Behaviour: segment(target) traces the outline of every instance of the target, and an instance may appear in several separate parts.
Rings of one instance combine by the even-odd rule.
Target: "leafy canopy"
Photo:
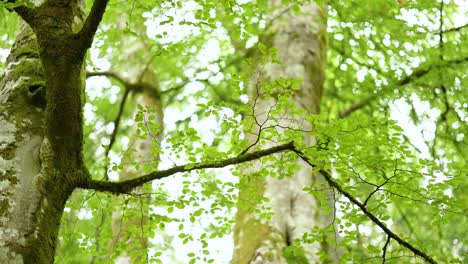
[[[328,2],[328,52],[327,75],[320,115],[309,116],[298,110],[289,99],[302,80],[278,79],[263,84],[262,88],[273,96],[282,90],[269,116],[272,120],[286,113],[301,116],[314,125],[314,131],[304,131],[300,126],[282,130],[272,127],[264,129],[257,143],[295,141],[306,157],[313,157],[323,169],[331,172],[334,180],[394,231],[441,262],[462,263],[467,260],[467,165],[467,61],[468,57],[466,7],[462,1],[337,1]],[[282,1],[284,5],[274,11],[263,1],[208,1],[113,1],[109,6],[88,57],[86,69],[90,72],[112,71],[131,83],[146,68],[152,69],[159,79],[151,84],[161,95],[165,119],[164,126],[158,124],[152,110],[133,104],[134,92],[123,106],[115,142],[106,156],[121,101],[127,87],[116,78],[94,77],[88,79],[85,112],[85,156],[91,172],[98,177],[108,174],[111,179],[129,167],[143,173],[177,164],[213,161],[237,155],[249,146],[243,131],[257,125],[254,120],[246,89],[256,66],[250,58],[251,50],[258,48],[264,58],[262,64],[275,57],[275,50],[267,47],[261,41],[272,15],[290,8],[287,12],[301,12],[301,1]],[[243,165],[220,170],[205,169],[156,181],[147,193],[125,195],[123,203],[109,195],[92,192],[75,192],[64,214],[56,263],[81,263],[93,258],[96,263],[105,263],[106,259],[92,257],[106,255],[113,259],[126,250],[124,243],[112,244],[111,212],[119,205],[123,220],[140,214],[150,220],[143,226],[132,226],[125,232],[151,237],[150,256],[155,263],[182,262],[213,263],[222,258],[229,259],[231,253],[216,253],[216,244],[228,240],[231,233],[239,183],[236,177],[273,177],[297,170],[293,152],[261,159],[264,164],[274,164],[254,175],[241,175]],[[312,229],[300,243],[311,243],[322,233],[336,233],[336,246],[343,249],[342,261],[381,262],[382,254],[394,263],[409,263],[416,260],[410,252],[383,233],[358,206],[336,191],[335,208],[324,208],[335,212],[335,219],[327,229]],[[0,68],[4,71],[4,61],[16,31],[16,17],[0,9]],[[150,154],[162,158],[142,161],[133,158],[135,137],[144,138],[157,133],[164,128],[164,140],[153,139]],[[293,262],[301,258],[300,246],[293,245],[285,250],[285,256]],[[301,142],[304,135],[316,136],[318,144],[310,148]],[[308,186],[305,191],[315,192],[324,186]],[[268,211],[258,211],[262,217],[269,218]],[[136,257],[143,252],[130,251],[131,256]],[[253,193],[251,199],[265,199]]]

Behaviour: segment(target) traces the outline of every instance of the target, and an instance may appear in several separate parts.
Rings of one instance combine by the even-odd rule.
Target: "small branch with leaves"
[[[386,224],[382,221],[377,218],[373,213],[369,211],[367,207],[351,194],[342,188],[343,187],[337,183],[329,173],[323,169],[319,169],[319,171],[323,176],[328,183],[330,187],[336,190],[343,195],[352,203],[358,207],[368,218],[378,226],[386,233],[388,237],[395,240],[401,245],[405,247],[411,251],[416,255],[422,258],[429,263],[433,264],[437,263],[434,259],[424,252],[408,242],[388,228]],[[313,168],[317,168],[317,166],[301,151],[294,146],[293,150],[299,157]]]
[[[88,189],[105,192],[110,192],[116,194],[130,193],[135,188],[151,181],[164,178],[179,173],[188,172],[201,169],[214,168],[222,168],[228,166],[255,160],[270,155],[294,149],[294,142],[290,142],[275,147],[229,158],[223,160],[204,163],[192,163],[176,166],[169,169],[159,171],[155,171],[145,175],[121,182],[116,182],[93,180],[92,181],[89,172],[85,171],[83,173],[88,176],[86,179],[78,183],[77,187],[84,189]]]

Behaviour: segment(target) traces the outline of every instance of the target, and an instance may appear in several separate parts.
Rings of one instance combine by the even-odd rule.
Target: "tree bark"
[[[6,70],[0,82],[0,213],[0,263],[53,263],[58,232],[64,207],[75,186],[75,182],[80,180],[83,165],[81,156],[82,132],[82,118],[81,113],[84,77],[83,62],[85,50],[71,48],[71,42],[58,41],[68,29],[70,33],[79,28],[83,18],[83,1],[72,1],[69,6],[53,9],[18,9],[28,23],[21,22],[19,33],[7,61]],[[56,26],[49,18],[61,14],[65,11],[60,24]]]
[[[19,32],[6,64],[6,70],[0,83],[0,180],[1,185],[0,206],[0,228],[2,232],[0,236],[0,263],[18,263],[22,261],[22,257],[28,250],[26,240],[36,232],[38,210],[45,195],[41,190],[39,181],[41,177],[40,149],[44,136],[45,117],[44,112],[46,106],[45,91],[46,86],[44,74],[39,57],[35,36],[32,30],[25,22],[21,20]],[[54,249],[45,249],[44,255],[49,251]]]
[[[286,263],[290,261],[297,263],[317,263],[326,261],[319,258],[318,251],[323,250],[327,251],[325,240],[321,239],[323,243],[316,242],[311,244],[301,243],[301,254],[294,256],[289,256],[285,251],[287,247],[302,239],[303,234],[311,232],[314,226],[323,227],[332,223],[329,215],[324,215],[321,211],[321,206],[314,194],[304,192],[303,188],[322,180],[318,173],[313,173],[310,166],[298,160],[299,170],[292,175],[279,175],[274,178],[270,177],[264,178],[241,176],[240,183],[239,203],[234,232],[234,240],[235,246],[233,258],[233,263]],[[308,114],[318,114],[320,110],[320,102],[324,79],[324,72],[326,61],[326,12],[325,7],[320,7],[313,3],[301,7],[301,13],[293,14],[293,10],[287,10],[271,20],[271,24],[262,41],[266,46],[275,48],[282,65],[271,63],[258,67],[249,87],[250,104],[255,106],[253,112],[258,123],[267,126],[276,124],[269,120],[269,110],[275,107],[275,94],[271,97],[265,96],[262,87],[262,83],[280,78],[302,78],[300,89],[293,94],[292,99],[298,109],[302,109]],[[302,118],[295,117],[285,120],[280,118],[279,122],[282,127],[297,127],[300,123],[300,129],[311,131],[312,127]],[[260,219],[255,209],[259,209],[262,205],[270,207],[273,215],[270,220]],[[269,199],[265,204],[258,203],[253,206],[240,205],[246,201],[252,204],[252,197],[260,195]],[[246,133],[250,143],[255,142],[261,129],[258,127]],[[315,144],[315,139],[311,137],[303,137],[304,142],[309,146]],[[278,1],[270,1],[271,7],[282,7]],[[255,168],[263,168],[269,165],[256,162]],[[249,171],[245,173],[251,174],[256,172]]]

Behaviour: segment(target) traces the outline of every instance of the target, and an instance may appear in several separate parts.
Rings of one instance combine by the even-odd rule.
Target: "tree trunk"
[[[320,181],[320,176],[312,172],[310,166],[298,161],[300,168],[294,175],[282,175],[281,179],[276,178],[241,177],[239,198],[240,202],[245,201],[252,203],[252,191],[269,199],[265,206],[270,207],[273,214],[271,220],[260,219],[255,209],[261,208],[262,204],[258,203],[254,208],[239,205],[236,220],[234,235],[235,248],[233,258],[233,263],[285,263],[292,261],[291,263],[316,263],[323,262],[317,253],[326,247],[326,243],[301,243],[301,247],[297,254],[289,254],[286,248],[302,238],[304,233],[311,232],[314,226],[322,227],[332,223],[329,216],[322,213],[320,204],[317,198],[312,194],[304,192],[303,188]],[[326,10],[313,3],[302,7],[300,14],[292,14],[293,10],[288,10],[273,20],[265,38],[262,42],[268,47],[276,48],[282,65],[270,63],[258,68],[251,84],[249,94],[256,118],[258,123],[263,123],[268,117],[269,110],[275,106],[274,96],[269,98],[265,96],[262,87],[262,83],[280,78],[299,78],[303,80],[299,90],[291,97],[298,109],[304,110],[309,114],[318,114],[320,110],[320,102],[324,79],[324,69],[326,62]],[[302,119],[295,117],[292,119],[278,121],[283,126],[296,126],[302,124],[301,129],[309,130],[313,127]],[[251,143],[255,142],[260,129],[258,127],[246,135]],[[315,140],[311,137],[305,137],[304,142],[309,145],[313,145]],[[269,1],[272,6],[281,6],[277,1]],[[268,165],[256,163],[255,169]],[[264,126],[273,125],[270,120]]]
[[[42,15],[28,17],[36,22],[35,32],[24,22],[20,22],[20,30],[6,64],[6,70],[0,82],[0,241],[0,263],[53,263],[58,232],[61,218],[66,201],[74,189],[74,181],[80,180],[82,165],[81,149],[82,139],[82,119],[81,112],[84,75],[82,62],[85,55],[75,57],[76,54],[69,54],[68,43],[56,42],[47,36],[60,36],[60,26],[79,28],[83,17],[82,1],[72,1],[68,15],[74,23],[51,26],[49,18],[53,16],[44,11]],[[37,31],[41,32],[42,39],[36,40]],[[48,10],[53,13],[58,10]]]
[[[22,261],[22,256],[28,251],[26,240],[34,234],[38,225],[36,217],[38,209],[45,195],[40,188],[39,180],[41,176],[40,149],[44,136],[44,125],[45,121],[44,112],[46,106],[45,91],[45,79],[38,52],[35,36],[30,27],[21,20],[19,34],[7,60],[5,73],[0,83],[0,181],[1,185],[0,206],[0,228],[2,232],[0,236],[0,263],[14,263]],[[54,249],[45,249],[44,254],[51,254],[46,252]]]
[[[135,91],[132,103],[134,110],[133,114],[135,125],[132,132],[129,149],[132,154],[121,162],[128,163],[138,162],[139,167],[127,165],[119,176],[119,181],[129,180],[141,175],[141,171],[147,171],[150,165],[152,170],[156,169],[159,162],[159,154],[155,153],[155,149],[159,148],[162,140],[164,127],[163,122],[164,117],[159,88],[159,79],[151,67],[152,59],[145,46],[140,43],[129,40],[129,53],[125,55],[126,67],[131,67],[130,72],[131,78],[130,82],[142,87]],[[149,236],[149,218],[150,202],[151,184],[146,184],[132,191],[136,196],[127,201],[122,200],[129,197],[119,197],[122,203],[112,214],[112,226],[113,238],[111,247],[121,242],[126,250],[115,260],[117,264],[148,263]],[[137,122],[141,122],[143,126],[138,133]],[[154,130],[154,124],[159,125],[158,129]],[[138,115],[141,115],[142,121],[138,121]],[[143,29],[142,35],[146,34]],[[145,133],[142,138],[141,132]],[[149,63],[147,59],[151,58]]]
[[[131,199],[125,206],[121,206],[114,211],[112,218],[113,244],[118,243],[125,243],[125,248],[129,250],[118,257],[116,263],[122,264],[137,263],[148,263],[148,258],[149,238],[146,231],[149,225],[148,222],[149,206],[150,202],[151,184],[147,184],[132,191],[136,195],[143,195]],[[149,126],[145,126],[144,131],[147,135],[143,138],[140,137],[134,128],[131,143],[135,151],[129,158],[128,162],[138,162],[141,168],[145,167],[150,164],[155,164],[153,170],[157,168],[159,156],[154,153],[154,144],[160,144],[163,136],[163,114],[159,91],[146,90],[141,93],[136,95],[134,99],[134,105],[140,105],[149,112],[143,115],[144,120],[143,123],[159,124],[159,130],[155,131]],[[124,171],[119,176],[120,181],[128,180],[140,175],[142,170],[138,170],[131,166],[126,166]],[[143,81],[154,84],[158,82],[156,75],[152,71],[144,73]],[[134,116],[137,116],[139,111],[136,107]],[[138,255],[135,259],[129,255]],[[150,120],[150,115],[156,118]]]

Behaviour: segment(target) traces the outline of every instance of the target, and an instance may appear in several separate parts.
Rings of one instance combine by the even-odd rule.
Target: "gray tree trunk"
[[[235,248],[233,258],[233,263],[285,263],[289,260],[295,263],[322,263],[316,252],[326,248],[326,243],[302,243],[302,256],[291,257],[285,258],[284,249],[302,238],[303,234],[312,231],[314,226],[324,227],[332,222],[329,215],[324,215],[321,211],[321,205],[314,195],[304,192],[303,188],[321,180],[320,176],[312,172],[310,167],[301,161],[297,161],[300,168],[294,175],[287,175],[282,179],[269,177],[262,179],[251,177],[241,177],[240,201],[247,201],[252,202],[252,189],[258,194],[269,199],[265,206],[270,207],[273,214],[271,220],[260,219],[254,209],[243,206],[238,206],[234,235]],[[275,100],[264,96],[261,86],[262,82],[282,78],[299,78],[303,80],[299,90],[293,95],[292,99],[298,108],[304,110],[309,114],[318,114],[320,110],[320,101],[323,87],[326,58],[326,10],[312,3],[301,8],[301,14],[292,14],[293,10],[287,10],[278,17],[274,19],[263,42],[268,47],[276,48],[282,65],[269,63],[258,68],[256,74],[252,79],[249,94],[251,105],[255,105],[254,113],[259,124],[263,123],[268,117],[269,109],[274,108]],[[287,119],[280,119],[279,123],[284,127],[297,127],[299,123],[301,129],[308,130],[313,129],[303,118],[295,117]],[[255,142],[260,129],[258,127],[247,133],[250,143]],[[304,142],[309,145],[313,145],[315,140],[311,137],[304,137]],[[270,1],[270,5],[280,7],[278,1]],[[265,166],[257,162],[253,167],[258,168]],[[272,121],[267,121],[264,126],[273,125]],[[258,203],[257,208],[263,206]]]
[[[41,169],[40,149],[44,138],[44,128],[45,122],[44,111],[46,106],[45,93],[45,79],[38,52],[35,35],[27,24],[21,21],[20,29],[15,43],[7,60],[5,72],[0,83],[0,199],[0,263],[21,263],[23,254],[26,250],[26,240],[34,234],[38,222],[37,217],[41,202],[45,196],[40,187]],[[58,219],[50,219],[58,223]]]

